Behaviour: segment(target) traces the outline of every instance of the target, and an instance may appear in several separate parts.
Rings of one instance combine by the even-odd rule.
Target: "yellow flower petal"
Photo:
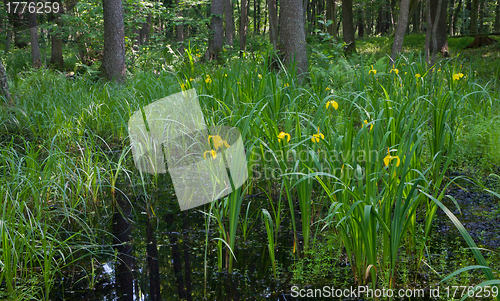
[[[218,135],[214,135],[214,136],[209,135],[208,140],[209,144],[210,143],[210,139],[212,139],[214,147],[214,148],[218,150],[220,148],[224,145],[227,148],[229,148],[229,144]]]
[[[374,125],[372,124],[370,124],[370,126],[369,130],[371,131],[372,130]],[[364,120],[365,127],[367,124],[368,126],[368,121],[366,120]]]
[[[391,162],[391,156],[387,155],[388,156],[385,156],[384,160],[384,164],[385,166],[389,166],[389,162]]]
[[[326,106],[327,110],[330,105],[336,110],[338,109],[338,103],[336,101],[332,100],[333,101],[328,101],[326,104]]]
[[[290,136],[289,134],[284,132],[280,132],[278,136],[278,140],[280,143],[281,139],[285,139],[285,137],[287,138],[287,142],[291,141],[290,140]]]
[[[217,156],[217,154],[215,150],[210,150],[212,151],[205,151],[203,155],[204,157],[204,159],[206,159],[206,155],[207,153],[211,155],[214,160]]]

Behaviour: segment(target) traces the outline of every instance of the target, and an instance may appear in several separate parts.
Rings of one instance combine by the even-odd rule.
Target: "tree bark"
[[[64,13],[63,9],[64,9],[62,5],[61,0],[53,1],[59,3],[59,8],[60,6],[59,12],[52,14],[53,21],[57,26],[56,32],[51,36],[51,55],[50,64],[54,66],[56,69],[61,70],[64,68],[63,47],[63,43],[61,35],[62,25],[61,14]]]
[[[420,29],[421,24],[422,14],[421,4],[421,0],[411,0],[410,5],[410,13],[409,13],[412,18],[412,20],[413,28],[412,33],[420,33],[421,31],[421,27]],[[425,12],[423,17],[425,18]]]
[[[14,45],[19,48],[24,48],[28,46],[28,44],[27,39],[25,34],[26,30],[28,27],[26,26],[28,23],[25,17],[21,12],[23,10],[19,9],[16,13],[8,15],[11,21],[12,27],[13,27],[14,41]]]
[[[234,43],[234,28],[233,9],[232,0],[224,0],[225,4],[224,5],[225,27],[225,31],[226,43],[230,46],[232,47]]]
[[[433,49],[432,50],[432,54],[431,65],[435,65],[434,64],[436,57],[438,46],[438,38],[437,31],[441,15],[441,10],[444,10],[443,4],[443,0],[438,0],[437,5],[437,9],[435,14],[435,18],[432,22],[432,40],[433,44],[432,45]],[[432,7],[431,10],[433,10]]]
[[[368,36],[370,36],[372,32],[373,28],[373,3],[370,1],[371,2],[367,3],[367,8],[365,11],[366,29],[365,31]]]
[[[34,13],[29,13],[28,17],[30,37],[31,49],[32,62],[33,68],[38,69],[42,66],[41,56],[38,39],[38,29],[36,16],[36,12]],[[35,6],[36,8],[36,2],[35,0],[31,0],[29,3],[30,6]]]
[[[291,65],[294,61],[297,65],[298,82],[301,83],[308,69],[308,65],[306,51],[306,47],[304,23],[303,17],[302,4],[302,0],[281,0],[281,13],[280,13],[281,29],[280,36],[281,42],[284,46],[285,56],[285,62],[289,68]]]
[[[141,27],[139,30],[139,44],[141,45],[145,45],[149,42],[150,36],[150,31],[152,19],[152,17],[151,13],[149,13],[146,18],[146,22],[141,23]]]
[[[3,65],[1,59],[0,61],[0,84],[1,96],[6,99],[5,100],[9,101],[11,100],[11,96],[9,92],[6,71]]]
[[[248,18],[247,14],[248,10],[248,4],[247,0],[241,0],[241,9],[240,30],[240,51],[244,52],[246,49],[246,40],[248,28]]]
[[[462,5],[463,0],[458,0],[458,4],[456,9],[453,10],[452,18],[450,26],[450,35],[455,35],[456,33],[456,26],[459,12],[461,11]]]
[[[277,49],[278,37],[278,22],[277,11],[276,0],[268,0],[269,22],[269,27],[270,41],[273,46],[274,51],[275,50]]]
[[[402,0],[400,5],[398,21],[395,33],[395,36],[392,49],[391,57],[393,62],[397,56],[401,53],[405,34],[407,28],[409,11],[410,9],[410,0]]]
[[[105,77],[112,81],[115,81],[120,83],[126,81],[125,48],[125,41],[122,0],[103,0],[104,33],[104,51],[103,64]]]
[[[433,19],[437,22],[436,33],[433,37],[437,42],[437,47],[436,54],[445,50],[447,53],[448,46],[447,39],[448,33],[447,28],[447,0],[442,0],[442,2],[439,17],[435,14],[438,10],[438,3],[434,1],[431,7],[431,15]]]
[[[479,17],[479,33],[486,33],[484,24],[484,20],[485,8],[486,3],[482,2],[480,2],[478,7]]]
[[[361,9],[360,8],[357,12],[358,17],[357,22],[358,37],[360,37],[360,38],[364,36],[364,25],[363,14]]]
[[[432,22],[430,4],[431,0],[426,0],[425,8],[425,12],[427,27],[426,31],[425,44],[425,60],[427,64],[430,64],[430,45],[432,33]]]
[[[303,4],[302,8],[304,24],[306,23],[308,19],[307,18],[308,6],[309,0],[302,0],[302,6]]]
[[[222,50],[223,44],[223,20],[222,18],[223,14],[224,4],[223,0],[212,0],[211,11],[211,29],[213,33],[210,50],[210,55],[209,60],[219,60],[219,55]]]
[[[479,0],[472,0],[471,14],[470,19],[470,33],[477,33],[478,31],[478,12]]]
[[[6,36],[5,49],[5,53],[7,53],[9,52],[12,38],[12,31],[10,27],[7,30]]]
[[[442,52],[444,56],[448,56],[447,30],[446,23],[446,0],[440,0],[436,1],[426,0],[426,9],[427,27],[425,45],[425,58],[427,63],[433,65],[438,51]]]
[[[178,7],[177,16],[178,17],[179,17],[181,23],[177,24],[176,27],[176,39],[179,46],[178,50],[182,55],[184,52],[184,48],[183,44],[184,40],[184,25],[182,20],[183,14],[183,10],[179,8]],[[177,0],[177,4],[179,5],[179,0]]]
[[[347,45],[346,44],[344,51],[348,54],[352,53],[356,51],[354,32],[353,17],[352,4],[352,0],[342,0],[342,11],[343,19],[342,17],[343,29],[343,37],[344,41]]]
[[[326,19],[333,22],[332,23],[332,24],[328,26],[328,32],[332,37],[336,39],[337,37],[337,29],[336,10],[336,0],[327,0],[327,6]]]

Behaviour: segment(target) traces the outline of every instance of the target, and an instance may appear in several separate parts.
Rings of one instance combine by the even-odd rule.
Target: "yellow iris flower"
[[[228,148],[230,147],[226,140],[222,140],[222,139],[219,135],[215,135],[213,136],[209,135],[208,140],[209,144],[210,143],[210,139],[212,139],[214,147],[214,148],[218,150],[218,149],[224,145],[227,149]]]
[[[369,72],[369,74],[373,73],[375,75],[377,72],[377,70],[373,69],[373,65],[370,67],[372,68]]]
[[[208,75],[206,75],[206,77],[205,81],[207,84],[212,82],[212,80],[210,76]]]
[[[388,155],[383,159],[385,166],[388,166],[389,164],[392,160],[397,159],[396,167],[398,167],[400,164],[400,158],[397,156],[392,156],[391,157],[390,152],[388,147]]]
[[[289,134],[282,131],[283,132],[280,132],[278,136],[277,135],[279,143],[282,140],[280,139],[285,139],[285,137],[287,138],[287,142],[291,141],[290,140],[290,136]]]
[[[319,128],[318,126],[318,134],[313,134],[313,137],[310,139],[315,143],[316,143],[320,141],[320,137],[322,139],[324,139],[324,136],[321,132],[320,134]]]
[[[207,153],[211,155],[214,160],[217,156],[217,154],[215,150],[210,150],[212,151],[205,151],[203,155],[204,157],[204,159],[206,159],[206,155]]]
[[[464,76],[462,73],[456,73],[458,74],[453,74],[453,80],[458,80]]]
[[[338,109],[338,103],[336,101],[332,100],[333,101],[328,101],[326,104],[326,106],[327,110],[330,105],[336,110]]]

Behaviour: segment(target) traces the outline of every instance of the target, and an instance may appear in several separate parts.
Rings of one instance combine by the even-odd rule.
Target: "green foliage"
[[[486,174],[499,172],[500,164],[500,150],[498,146],[500,142],[500,120],[496,118],[489,119],[479,116],[471,118],[461,126],[461,132],[459,138],[461,142],[458,156],[456,160],[458,165],[465,169],[472,168],[474,172],[478,172],[478,174]]]
[[[387,57],[379,54],[354,56],[348,60],[340,56],[342,45],[318,44],[311,49],[309,81],[299,86],[293,70],[279,69],[283,62],[258,38],[254,38],[254,50],[240,56],[230,50],[224,52],[228,64],[221,66],[202,63],[205,44],[187,42],[183,56],[172,47],[159,50],[145,46],[129,56],[134,64],[128,70],[133,73],[122,87],[94,77],[94,66],[70,77],[48,70],[33,71],[26,68],[28,57],[20,50],[13,50],[7,59],[10,72],[14,73],[12,93],[17,99],[16,106],[0,108],[0,153],[4,159],[0,169],[3,173],[0,195],[13,206],[5,208],[25,225],[18,230],[12,228],[13,218],[4,223],[2,242],[5,246],[12,231],[24,231],[42,244],[51,244],[65,256],[70,256],[69,244],[90,245],[92,231],[108,231],[113,195],[121,181],[131,191],[150,196],[148,190],[159,189],[157,177],[138,177],[128,150],[127,123],[132,113],[155,100],[188,88],[196,88],[207,124],[236,126],[241,132],[246,151],[250,179],[241,190],[200,209],[206,218],[206,256],[217,257],[217,269],[232,268],[232,258],[251,229],[260,229],[270,257],[270,266],[276,278],[282,263],[277,250],[286,250],[297,262],[290,268],[296,283],[315,283],[331,277],[338,261],[350,262],[344,272],[361,284],[396,286],[418,272],[424,254],[432,239],[432,221],[450,183],[445,175],[452,161],[490,172],[500,163],[499,142],[498,91],[483,83],[467,60],[441,60],[432,70],[415,53],[401,57],[392,65]],[[44,283],[44,292],[31,292],[47,299],[55,274],[69,263],[61,258],[47,264],[47,258],[37,258],[29,262],[45,271],[22,276],[24,282],[28,275]],[[42,212],[55,205],[63,218],[47,229],[42,218],[31,220],[42,231],[37,235],[28,226],[31,216],[19,206]],[[365,40],[365,49],[386,49],[387,38]],[[29,264],[5,251],[2,263],[19,267]],[[35,254],[38,246],[15,240],[10,242],[14,248]],[[255,205],[243,204],[248,194],[260,194],[265,197]],[[77,233],[69,224],[78,219],[86,233]],[[162,205],[163,200],[148,200],[144,206],[148,208]],[[16,284],[9,289],[10,295],[20,291],[22,286]],[[1,277],[12,280],[17,276],[5,272]],[[418,46],[420,37],[409,37]],[[417,220],[417,213],[425,218],[423,223]],[[284,235],[288,226],[292,237]]]
[[[347,275],[342,275],[337,267],[342,262],[346,259],[342,255],[342,249],[339,243],[339,238],[338,234],[331,230],[323,232],[320,238],[318,236],[316,241],[309,250],[305,251],[304,257],[297,260],[293,265],[293,273],[292,284],[309,285],[320,283],[328,283],[333,286],[341,286],[337,282],[343,281]],[[333,283],[331,282],[333,278]]]

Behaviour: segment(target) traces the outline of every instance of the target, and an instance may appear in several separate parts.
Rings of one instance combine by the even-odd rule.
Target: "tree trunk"
[[[484,24],[484,20],[485,8],[486,3],[482,2],[480,2],[478,7],[479,15],[479,33],[486,33]]]
[[[392,58],[393,62],[400,53],[401,53],[405,34],[407,28],[409,11],[410,7],[410,0],[402,0],[400,5],[398,21],[395,33],[395,36],[392,48],[391,58]]]
[[[248,4],[247,0],[241,0],[241,9],[240,30],[240,51],[245,51],[246,49],[246,40],[248,28],[248,18],[247,14],[248,10]]]
[[[149,42],[150,36],[150,31],[152,19],[152,16],[150,12],[146,18],[146,22],[141,23],[141,27],[139,30],[139,44],[141,45],[145,45]]]
[[[448,52],[446,18],[446,0],[440,0],[436,1],[427,0],[426,5],[427,27],[425,46],[425,57],[427,63],[433,65],[438,52],[442,52],[444,56],[448,56]]]
[[[497,1],[496,8],[495,17],[494,28],[494,32],[500,32],[500,1]]]
[[[256,26],[257,24],[257,29],[256,33],[259,34],[260,34],[261,17],[261,13],[260,0],[256,0],[257,2],[257,19]]]
[[[459,14],[462,8],[462,4],[463,0],[459,0],[458,3],[457,8],[453,10],[452,18],[450,28],[450,35],[455,35],[456,33],[456,26],[458,18],[458,14]]]
[[[223,21],[222,17],[224,8],[224,4],[223,0],[212,0],[211,11],[211,28],[213,35],[211,42],[210,53],[210,60],[219,60],[219,55],[222,50],[223,44]]]
[[[438,10],[438,3],[434,1],[432,6],[431,4],[431,15],[433,19],[433,24],[434,26],[434,21],[438,22],[436,29],[436,35],[433,34],[433,39],[436,39],[437,45],[436,53],[441,52],[444,54],[448,52],[448,48],[447,37],[448,36],[447,29],[447,23],[446,25],[447,17],[447,0],[442,0],[442,3],[439,16],[439,19],[436,13]]]
[[[478,31],[478,12],[479,0],[472,0],[471,14],[470,21],[470,33],[477,33]]]
[[[357,22],[358,33],[358,37],[363,37],[364,35],[364,23],[362,11],[360,8],[357,12],[358,17]]]
[[[413,28],[412,33],[420,33],[421,31],[421,23],[422,15],[421,0],[412,0],[410,6],[410,13],[408,13],[412,16],[412,20]],[[425,13],[423,17],[425,18]]]
[[[5,46],[4,51],[5,49],[5,53],[8,53],[11,45],[13,35],[12,26],[12,16],[13,18],[14,14],[9,14],[7,18],[6,27]]]
[[[177,16],[179,19],[179,21],[180,23],[176,25],[176,38],[177,42],[179,45],[178,51],[182,54],[184,53],[184,48],[183,44],[184,40],[184,25],[182,20],[183,14],[183,10],[178,7]],[[177,4],[179,5],[180,0],[177,0]]]
[[[126,81],[125,48],[125,41],[122,0],[103,0],[104,33],[104,51],[103,64],[105,77],[112,81],[115,81],[120,83]]]
[[[437,30],[440,22],[441,12],[441,11],[446,9],[443,4],[444,0],[438,0],[437,5],[437,11],[436,9],[435,17],[432,22],[432,45],[433,49],[432,50],[432,54],[431,65],[435,65],[434,64],[436,57],[438,46],[438,39]],[[431,10],[434,11],[432,6]]]
[[[36,12],[34,13],[28,13],[29,29],[30,34],[31,50],[32,62],[33,68],[37,69],[41,67],[42,65],[41,56],[38,39],[38,29],[36,16]],[[36,7],[36,2],[35,0],[31,0],[29,3],[30,7],[31,5]]]
[[[281,13],[280,13],[281,29],[280,36],[281,42],[284,46],[285,56],[285,62],[289,68],[293,62],[295,62],[297,65],[298,82],[301,83],[308,69],[306,49],[305,33],[302,6],[302,0],[281,0]]]
[[[348,54],[352,53],[356,51],[354,32],[353,17],[352,4],[352,0],[342,0],[342,13],[343,33],[343,37],[344,41],[347,45],[346,44],[344,51]]]
[[[366,29],[365,31],[366,35],[370,36],[372,34],[373,26],[373,6],[372,2],[368,2],[370,3],[367,3],[367,8],[365,11]]]
[[[58,13],[54,13],[52,16],[52,20],[57,26],[56,32],[51,36],[51,55],[50,64],[54,66],[56,69],[61,70],[64,68],[63,47],[63,43],[61,35],[62,25],[61,14],[64,13],[62,4],[60,0],[53,1],[59,3],[60,8]]]
[[[260,8],[260,0],[254,0],[254,33],[258,35],[260,30],[260,18],[259,14]]]
[[[232,47],[234,43],[234,28],[233,9],[232,0],[224,0],[224,6],[225,26],[225,31],[226,43],[230,46]]]
[[[427,64],[430,64],[430,45],[432,33],[432,22],[430,4],[431,0],[426,0],[425,7],[426,24],[427,30],[426,28],[425,45],[425,60]]]
[[[278,37],[278,22],[277,11],[276,0],[267,0],[268,4],[269,18],[269,27],[270,41],[273,46],[274,51],[275,50],[277,49]],[[247,0],[243,0],[241,1],[245,1]]]
[[[302,8],[304,24],[304,26],[307,21],[308,5],[308,4],[310,0],[302,0],[302,6],[303,4]]]
[[[1,95],[6,101],[10,101],[11,99],[10,93],[9,93],[7,77],[5,68],[4,67],[1,60],[0,61],[0,85]]]
[[[11,18],[10,19],[13,27],[14,39],[14,45],[19,48],[24,48],[28,46],[28,44],[25,33],[27,28],[26,24],[27,24],[24,14],[21,13],[22,9],[18,9],[17,13],[7,15]]]
[[[337,34],[336,7],[336,0],[327,0],[327,6],[326,19],[332,21],[331,25],[328,26],[328,32],[332,37],[336,39],[337,38]]]

